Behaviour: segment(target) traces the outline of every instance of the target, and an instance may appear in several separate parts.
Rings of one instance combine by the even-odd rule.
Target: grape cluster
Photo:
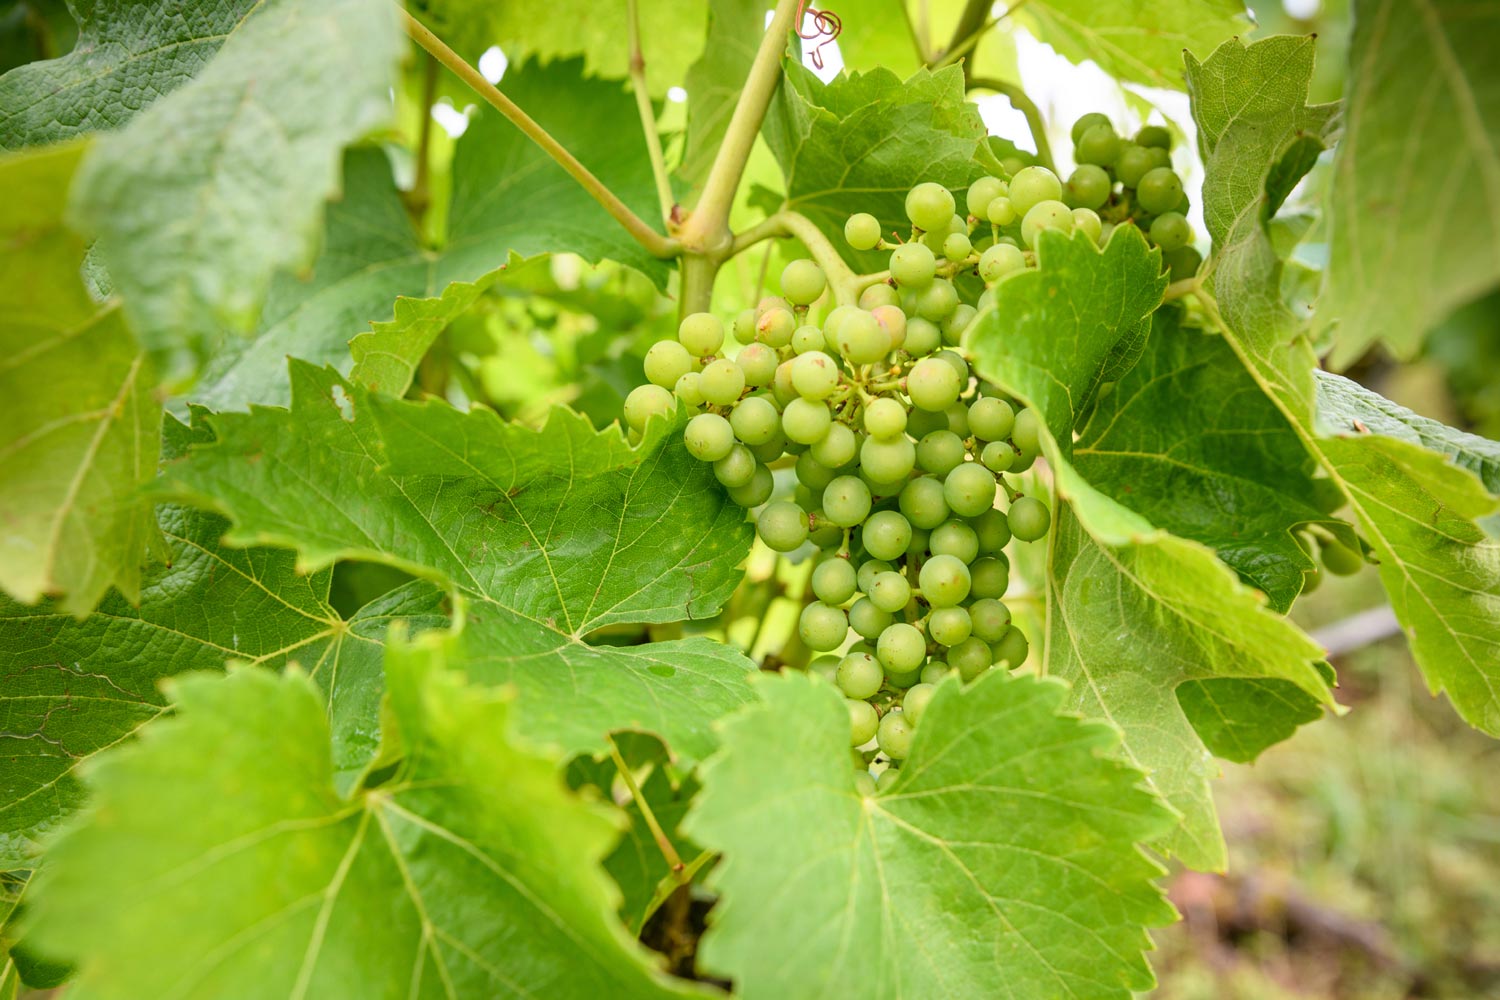
[[[1073,228],[1086,212],[1099,239],[1097,214],[1060,204],[1058,179],[1048,171],[1027,167],[1006,182],[983,177],[968,190],[969,218],[957,215],[954,194],[934,183],[918,184],[905,199],[911,238],[887,243],[874,216],[850,217],[845,236],[856,250],[889,249],[889,278],[866,285],[855,304],[837,305],[813,323],[810,307],[826,296],[828,277],[813,260],[793,260],[781,275],[782,298],[769,298],[735,318],[732,338],[745,346],[726,357],[727,329],[715,315],[699,312],[683,318],[676,339],[655,343],[644,360],[648,384],[637,387],[625,402],[626,423],[639,432],[654,415],[672,412],[679,401],[699,410],[683,431],[686,450],[708,464],[735,503],[754,509],[758,537],[776,553],[812,552],[811,594],[800,615],[799,638],[817,656],[809,666],[841,688],[849,709],[856,754],[886,765],[881,778],[894,777],[938,680],[952,671],[967,681],[996,665],[1020,666],[1029,644],[1003,600],[1011,583],[1007,544],[1038,541],[1050,528],[1050,508],[1005,477],[1028,470],[1040,453],[1040,417],[973,373],[960,344],[978,309],[961,298],[995,282],[1034,263],[1026,250],[1041,228]],[[1009,198],[1020,226],[994,223],[993,202]],[[862,764],[856,780],[875,781]],[[772,467],[786,470],[780,490]]]

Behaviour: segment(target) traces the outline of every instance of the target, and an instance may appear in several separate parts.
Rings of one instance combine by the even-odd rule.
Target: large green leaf
[[[787,62],[784,79],[768,111],[763,133],[784,175],[787,206],[810,217],[852,261],[866,270],[879,270],[878,254],[856,255],[842,238],[844,222],[855,212],[873,213],[887,230],[910,231],[904,208],[905,194],[917,180],[933,181],[959,191],[978,175],[1001,170],[987,142],[988,132],[974,105],[965,101],[962,68],[956,65],[935,71],[921,70],[904,82],[886,68],[843,76],[826,85],[801,65]]]
[[[1173,816],[1140,783],[1140,773],[1111,756],[1119,737],[1109,726],[1058,714],[1066,689],[1057,683],[993,670],[964,691],[955,678],[942,683],[916,731],[912,752],[895,783],[879,796],[861,797],[849,762],[849,717],[837,689],[807,674],[757,678],[762,703],[733,716],[724,727],[724,749],[704,766],[704,788],[686,823],[689,835],[725,856],[710,880],[723,894],[698,953],[703,966],[731,977],[746,1000],[777,997],[906,997],[1124,998],[1153,984],[1142,953],[1150,944],[1144,928],[1170,921],[1173,912],[1151,880],[1161,871],[1136,846],[1169,830]]]
[[[1196,725],[1220,743],[1221,724],[1215,716],[1188,716],[1176,688],[1196,684],[1189,707],[1207,709],[1200,685],[1212,682],[1216,701],[1263,700],[1262,685],[1271,680],[1300,690],[1287,704],[1299,719],[1307,715],[1307,701],[1332,703],[1325,680],[1314,666],[1322,651],[1295,627],[1269,610],[1203,544],[1168,533],[1106,494],[1133,488],[1127,481],[1090,482],[1071,462],[1075,423],[1105,375],[1118,368],[1122,348],[1140,336],[1164,289],[1158,256],[1134,228],[1121,227],[1101,252],[1085,237],[1043,236],[1038,268],[1009,277],[996,287],[994,308],[983,313],[968,337],[981,372],[1037,409],[1049,429],[1045,448],[1060,500],[1050,558],[1048,634],[1043,669],[1072,683],[1071,708],[1114,722],[1124,732],[1124,750],[1183,817],[1179,828],[1159,845],[1194,867],[1221,868],[1226,860],[1208,783],[1215,770]],[[1286,717],[1269,716],[1257,734],[1240,735],[1254,745],[1290,731]],[[1121,420],[1151,420],[1148,413],[1126,411]]]
[[[93,131],[120,127],[150,104],[183,85],[205,66],[259,4],[256,0],[230,0],[185,4],[177,0],[97,0],[74,4],[79,14],[78,39],[74,50],[58,58],[26,64],[0,76],[0,148],[9,149],[55,142]]]
[[[1330,254],[1322,315],[1339,326],[1333,364],[1344,365],[1357,359],[1371,344],[1382,343],[1402,358],[1414,355],[1427,331],[1455,308],[1500,283],[1500,76],[1494,72],[1495,53],[1500,47],[1500,3],[1456,0],[1355,0],[1344,135],[1340,143],[1329,188]]]
[[[78,174],[73,211],[81,226],[99,237],[103,257],[135,327],[155,347],[202,338],[224,327],[250,329],[276,269],[303,266],[313,259],[325,200],[337,191],[341,149],[391,116],[390,90],[404,45],[393,5],[383,0],[267,0],[229,37],[215,58],[195,77],[135,117],[124,129],[101,136]]]
[[[612,916],[616,894],[597,864],[617,836],[618,814],[568,794],[554,761],[513,743],[509,695],[466,683],[443,667],[434,643],[390,654],[390,714],[405,758],[388,783],[342,798],[335,789],[325,710],[316,687],[303,676],[246,668],[223,678],[196,676],[171,682],[178,717],[153,726],[152,737],[102,758],[90,774],[94,803],[84,822],[56,844],[29,900],[32,944],[78,965],[75,994],[103,1000],[174,996],[186,998],[551,997],[662,997],[693,992],[656,971]]]
[[[63,595],[63,609],[76,615],[88,612],[111,585],[132,599],[137,593],[150,525],[150,507],[136,496],[137,487],[155,473],[161,413],[148,363],[124,321],[117,298],[95,299],[81,276],[85,247],[62,223],[63,205],[84,147],[74,144],[0,158],[0,257],[0,447],[0,589],[27,604],[49,595]]]
[[[254,339],[232,343],[213,363],[194,399],[216,409],[258,402],[284,405],[287,399],[285,358],[289,355],[349,372],[349,341],[379,322],[384,351],[394,342],[401,350],[388,360],[400,369],[415,363],[441,328],[522,258],[553,252],[572,252],[595,262],[609,257],[644,272],[661,288],[667,281],[667,265],[646,253],[548,156],[496,112],[477,112],[456,147],[447,237],[439,247],[424,246],[412,225],[383,154],[374,148],[351,151],[344,160],[344,197],[329,208],[322,252],[308,278],[284,273],[273,284]],[[656,216],[656,196],[641,134],[617,125],[635,113],[631,98],[618,84],[583,78],[579,61],[512,67],[506,76],[507,92],[645,219]],[[387,371],[376,380],[385,391],[399,391]],[[361,351],[367,355],[374,342],[364,339]]]
[[[167,504],[157,510],[157,523],[165,542],[164,561],[147,567],[137,606],[112,593],[88,616],[76,620],[49,603],[27,608],[0,597],[0,698],[9,706],[4,727],[13,747],[0,764],[0,870],[33,863],[43,839],[82,802],[84,791],[76,773],[95,754],[126,739],[161,713],[165,705],[157,684],[164,678],[190,671],[223,669],[228,660],[278,667],[290,661],[302,664],[326,694],[336,770],[343,782],[351,781],[373,756],[378,735],[382,639],[388,621],[400,617],[431,628],[443,624],[438,589],[413,583],[371,603],[345,621],[328,605],[329,571],[303,576],[294,571],[295,554],[282,549],[227,549],[218,543],[228,524],[220,516]]]
[[[710,3],[707,34],[702,53],[687,71],[685,82],[687,94],[687,126],[682,157],[677,174],[690,185],[696,186],[704,180],[721,143],[765,29],[764,4],[758,0],[714,0]]]
[[[1159,87],[1181,89],[1184,50],[1206,51],[1252,27],[1243,0],[1040,0],[1026,5],[1025,16],[1036,26],[1039,37],[1075,62],[1091,59],[1116,78]]]
[[[238,544],[276,544],[297,548],[306,568],[346,557],[387,563],[447,584],[460,598],[466,669],[480,681],[516,684],[526,707],[522,726],[529,735],[573,751],[598,750],[609,730],[635,729],[660,735],[680,754],[699,759],[712,748],[710,722],[750,697],[744,681],[751,664],[728,646],[701,638],[633,646],[590,646],[588,635],[608,624],[674,621],[714,614],[736,585],[752,533],[741,509],[727,499],[706,465],[689,457],[671,421],[657,421],[645,442],[632,449],[616,426],[597,433],[583,417],[559,408],[541,431],[505,423],[489,410],[459,411],[446,404],[418,404],[371,395],[324,370],[293,362],[292,408],[208,417],[218,442],[166,471],[172,491],[223,509],[236,524],[229,539]]]

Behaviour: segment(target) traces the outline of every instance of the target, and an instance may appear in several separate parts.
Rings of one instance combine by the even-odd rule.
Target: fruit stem
[[[837,304],[856,304],[861,289],[886,278],[888,274],[858,275],[846,264],[833,245],[811,220],[795,211],[782,210],[735,236],[730,251],[730,256],[764,239],[780,236],[791,236],[801,241],[824,271]]]
[[[650,227],[585,166],[542,127],[420,22],[403,9],[399,13],[406,31],[411,38],[488,102],[540,147],[586,190],[638,243],[654,256],[668,258],[679,256],[683,250],[679,241],[665,236]]]
[[[612,736],[608,738],[611,757],[642,815],[657,844],[675,877],[681,882],[685,866],[674,846],[664,832],[649,805],[632,772],[624,760]]]
[[[674,227],[673,212],[675,202],[668,177],[654,110],[646,84],[644,59],[640,39],[638,0],[627,0],[630,50],[629,71],[646,141],[664,224],[670,233]]]
[[[1037,105],[1019,85],[988,77],[973,77],[968,80],[968,88],[994,91],[1006,97],[1014,107],[1022,112],[1025,117],[1037,148],[1036,156],[1040,164],[1056,173],[1054,162],[1044,123]]]

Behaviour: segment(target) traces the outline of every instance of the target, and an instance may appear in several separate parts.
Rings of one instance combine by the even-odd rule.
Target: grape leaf
[[[169,682],[177,714],[153,727],[152,737],[105,756],[90,770],[93,804],[83,822],[56,843],[29,899],[31,940],[40,950],[78,963],[77,992],[100,998],[257,996],[334,998],[518,996],[659,997],[693,993],[650,967],[645,949],[630,941],[612,915],[616,894],[597,865],[616,837],[618,814],[567,793],[554,760],[513,743],[509,694],[465,683],[432,643],[392,650],[387,663],[390,714],[405,756],[389,783],[342,798],[335,789],[324,708],[315,685],[299,674],[244,668],[222,678],[191,676]]]
[[[1159,87],[1181,89],[1184,50],[1207,50],[1252,27],[1243,0],[1038,0],[1027,5],[1024,18],[1036,26],[1037,36],[1076,63],[1089,58],[1117,79]]]
[[[444,404],[424,405],[374,396],[327,371],[292,362],[292,410],[259,408],[207,417],[218,440],[167,471],[168,491],[223,509],[236,524],[229,537],[236,544],[277,544],[296,548],[308,569],[345,557],[387,563],[451,586],[463,604],[464,666],[477,680],[517,685],[527,710],[521,724],[526,734],[576,752],[599,750],[610,730],[634,729],[659,735],[678,753],[697,760],[712,748],[710,722],[750,697],[743,678],[753,666],[730,647],[702,638],[626,647],[588,645],[585,637],[605,624],[677,621],[714,614],[735,587],[752,532],[740,509],[727,499],[706,465],[690,458],[669,421],[659,421],[640,447],[631,448],[617,427],[596,433],[583,417],[558,408],[541,431],[503,422],[488,409],[464,413]]]
[[[242,408],[252,402],[284,405],[288,399],[285,360],[288,355],[350,371],[349,342],[378,323],[381,338],[400,347],[396,373],[384,372],[382,382],[417,360],[444,325],[523,258],[551,252],[573,252],[593,261],[611,258],[643,272],[662,288],[668,279],[667,265],[646,253],[546,154],[494,111],[477,111],[456,147],[448,230],[441,247],[424,246],[412,224],[381,151],[354,149],[344,159],[344,196],[329,207],[321,254],[308,278],[284,273],[274,281],[253,340],[234,342],[214,361],[193,399],[213,409]],[[656,195],[641,134],[616,127],[623,117],[635,114],[632,98],[615,83],[582,78],[579,61],[511,67],[506,77],[506,91],[643,218],[656,217]]]
[[[125,739],[161,714],[165,704],[156,686],[161,679],[191,670],[221,670],[230,659],[277,667],[292,660],[303,665],[325,693],[334,741],[334,764],[342,783],[353,780],[373,755],[378,734],[382,638],[388,622],[398,617],[432,628],[446,620],[437,610],[441,593],[427,584],[412,584],[378,598],[345,622],[328,604],[329,572],[297,575],[292,552],[267,548],[229,549],[218,544],[229,524],[217,515],[169,504],[157,509],[157,523],[165,541],[166,559],[147,568],[138,607],[111,593],[93,614],[74,620],[49,604],[24,608],[0,597],[0,696],[10,706],[5,727],[13,748],[0,767],[0,868],[25,867],[35,860],[41,840],[80,805],[84,793],[76,773],[94,754]],[[180,425],[170,421],[168,439],[183,434]]]
[[[710,0],[707,33],[702,53],[686,71],[687,123],[682,160],[675,174],[695,188],[705,179],[726,131],[765,29],[764,4],[756,0]]]
[[[865,272],[885,267],[876,252],[860,256],[842,237],[844,222],[854,212],[867,212],[878,217],[884,230],[910,231],[903,198],[916,177],[960,191],[980,174],[1001,172],[987,140],[988,132],[974,105],[965,101],[963,69],[956,65],[935,71],[921,70],[904,82],[885,68],[842,76],[826,86],[801,65],[786,62],[784,80],[768,111],[762,131],[784,174],[787,207],[808,215],[852,263]]]
[[[629,930],[636,935],[655,909],[658,891],[673,874],[639,808],[633,800],[624,807],[631,824],[617,847],[606,860],[605,867],[620,888],[623,898],[621,913]],[[691,777],[685,778],[680,787],[674,787],[663,769],[658,766],[640,786],[642,795],[650,806],[655,817],[686,865],[706,863],[699,848],[680,833],[679,826],[698,790],[698,782]]]
[[[1313,477],[1316,465],[1297,435],[1221,337],[1180,325],[1178,310],[1162,309],[1139,363],[1096,404],[1073,449],[1073,465],[1083,477],[1163,530],[1207,544],[1246,581],[1266,592],[1273,608],[1285,612],[1302,588],[1304,572],[1316,568],[1291,535],[1297,525],[1336,522],[1319,505],[1320,493]]]
[[[74,218],[100,240],[101,254],[134,326],[157,348],[199,338],[223,327],[250,329],[276,268],[304,266],[313,258],[324,202],[336,192],[341,148],[392,116],[389,93],[404,46],[393,5],[380,0],[269,0],[258,7],[197,76],[139,114],[123,129],[100,136],[78,175],[73,198]]]
[[[1195,868],[1222,868],[1226,858],[1208,784],[1214,767],[1175,690],[1185,682],[1215,680],[1219,699],[1240,697],[1228,679],[1250,682],[1254,697],[1265,680],[1287,682],[1302,690],[1293,714],[1306,714],[1306,699],[1331,704],[1326,681],[1314,666],[1322,651],[1290,623],[1274,614],[1200,543],[1170,534],[1102,492],[1127,484],[1090,482],[1071,462],[1074,426],[1098,385],[1155,307],[1165,286],[1158,257],[1133,227],[1120,227],[1100,253],[1085,236],[1042,235],[1038,268],[1008,277],[996,286],[994,307],[983,312],[967,335],[980,371],[1043,415],[1048,432],[1044,445],[1060,499],[1052,543],[1045,670],[1072,683],[1069,706],[1091,717],[1109,719],[1123,730],[1125,752],[1184,819],[1176,831],[1159,845]],[[1269,719],[1261,734],[1288,730],[1286,718]],[[1213,716],[1201,720],[1216,739],[1222,729]],[[1203,709],[1200,690],[1190,704]]]
[[[66,193],[85,147],[71,143],[0,158],[0,189],[13,193],[0,206],[0,391],[0,590],[27,604],[60,593],[63,610],[76,615],[88,612],[111,585],[133,599],[140,590],[140,567],[151,528],[150,507],[135,495],[138,487],[155,473],[161,413],[150,368],[115,299],[95,300],[80,275],[86,248],[61,222]]]
[[[46,144],[124,125],[148,105],[175,90],[197,74],[259,4],[253,0],[225,0],[188,4],[166,0],[96,0],[78,6],[79,25],[76,47],[66,55],[17,67],[0,78],[0,150]]]
[[[725,857],[709,881],[723,894],[698,951],[703,966],[731,977],[746,1000],[788,996],[974,996],[1123,998],[1153,982],[1141,952],[1150,946],[1145,928],[1172,920],[1172,910],[1151,880],[1162,870],[1136,847],[1170,830],[1173,816],[1141,785],[1139,772],[1111,756],[1119,739],[1112,727],[1059,714],[1066,688],[1055,682],[993,670],[964,690],[954,678],[942,683],[917,728],[913,749],[894,786],[869,799],[856,792],[849,760],[849,723],[843,700],[832,686],[803,674],[757,677],[761,702],[725,720],[722,751],[703,766],[703,790],[685,822],[689,835]]]
[[[1332,364],[1346,366],[1378,342],[1403,359],[1415,354],[1427,331],[1460,305],[1500,284],[1500,82],[1493,71],[1494,55],[1500,44],[1500,5],[1449,0],[1355,0],[1345,123],[1328,192],[1330,253],[1322,315],[1339,325]],[[1440,183],[1433,183],[1431,160],[1412,151],[1438,151]]]

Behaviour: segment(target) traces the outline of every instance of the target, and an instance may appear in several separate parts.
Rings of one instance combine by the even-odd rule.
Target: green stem
[[[949,45],[936,61],[936,65],[940,67],[950,65],[966,55],[981,41],[985,33],[991,30],[1026,4],[1029,0],[1015,0],[1004,12],[981,23],[971,22],[976,26],[965,35],[963,31],[966,24],[962,20]],[[980,4],[979,8],[981,15],[990,8],[990,4]],[[972,60],[966,66],[966,76],[968,69],[972,64]],[[966,9],[965,16],[970,12]]]
[[[1021,111],[1025,117],[1037,148],[1037,157],[1042,165],[1055,172],[1055,167],[1043,120],[1037,106],[1019,85],[993,78],[983,77],[974,77],[969,80],[969,88],[994,91],[1006,97],[1014,107]]]
[[[780,236],[793,236],[803,243],[824,271],[837,304],[855,304],[862,288],[884,279],[879,275],[858,275],[846,264],[834,246],[812,221],[794,211],[784,209],[734,237],[730,253],[736,253],[764,239]]]
[[[419,227],[431,202],[430,185],[430,141],[433,124],[432,108],[435,102],[439,63],[429,55],[423,54],[423,79],[418,140],[415,156],[415,176],[412,188],[405,195],[406,205]]]
[[[648,226],[584,165],[518,106],[496,88],[474,67],[469,64],[404,9],[400,13],[406,31],[411,38],[495,108],[549,155],[571,176],[639,243],[654,256],[665,258],[678,256],[682,251],[678,241],[662,235]]]
[[[696,312],[706,312],[711,310],[714,283],[722,262],[721,258],[701,253],[688,253],[683,256],[679,264],[679,319]]]
[[[670,232],[673,227],[673,207],[675,203],[667,173],[654,111],[646,84],[644,59],[640,41],[638,0],[627,0],[630,43],[630,57],[629,70],[646,141],[664,224]]]
[[[728,246],[730,239],[728,223],[730,210],[752,147],[759,132],[770,101],[782,77],[780,61],[799,6],[799,0],[779,0],[770,24],[761,42],[721,144],[704,183],[701,196],[678,235],[683,245],[695,252],[712,252]]]
[[[612,737],[608,737],[611,757],[642,815],[657,844],[675,877],[680,880],[685,866],[674,846],[661,827],[639,786],[632,772],[624,760]]]

